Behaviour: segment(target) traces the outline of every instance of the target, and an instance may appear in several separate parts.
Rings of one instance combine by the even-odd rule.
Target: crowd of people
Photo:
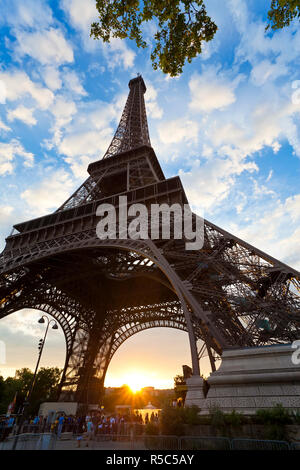
[[[7,417],[6,416],[0,418],[0,442],[6,439],[11,432],[12,432],[15,422],[15,418],[11,416]]]
[[[107,415],[108,414],[94,413],[91,415],[77,417],[60,414],[52,424],[51,427],[51,431],[56,432],[59,438],[62,432],[69,432],[72,430],[74,434],[90,433],[94,435],[103,434],[127,434],[133,427],[137,434],[143,432],[143,426],[151,422],[158,422],[159,418],[157,413],[146,414],[143,420],[142,413],[134,412],[136,413],[128,413],[124,415],[119,413]]]
[[[41,432],[51,432],[56,434],[59,439],[63,433],[71,433],[77,436],[78,446],[80,446],[80,441],[86,436],[87,442],[99,435],[136,435],[143,434],[145,425],[149,423],[158,423],[159,417],[157,413],[146,413],[143,418],[142,414],[137,412],[124,414],[117,413],[108,415],[100,412],[95,412],[90,415],[81,416],[67,415],[63,413],[56,414],[55,419],[50,416],[46,417],[40,416],[34,416],[24,421],[22,432],[40,433]],[[14,430],[15,422],[15,417],[3,417],[0,421],[0,439],[3,440]]]
[[[130,435],[130,436],[143,434],[144,429],[144,425],[146,425],[150,422],[159,422],[159,417],[157,413],[152,412],[150,416],[147,412],[143,420],[143,415],[137,412],[135,413],[129,413],[125,415],[117,414],[107,415],[95,414],[92,416],[87,416],[81,420],[81,427],[78,431],[78,445],[80,448],[80,443],[85,433],[87,439],[86,444],[88,447],[88,441],[94,438],[98,435]]]

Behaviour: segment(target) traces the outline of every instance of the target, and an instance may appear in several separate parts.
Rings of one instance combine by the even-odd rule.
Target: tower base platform
[[[184,406],[196,405],[201,409],[200,414],[205,415],[210,413],[213,408],[218,408],[227,414],[234,410],[247,415],[253,414],[259,409],[269,409],[280,403],[285,408],[291,410],[300,409],[300,364],[296,365],[292,361],[292,355],[295,351],[290,344],[285,344],[230,350],[225,350],[222,355],[222,361],[218,370],[210,374],[207,380],[208,391],[205,395],[205,380],[198,376],[193,376],[187,380],[188,389]]]

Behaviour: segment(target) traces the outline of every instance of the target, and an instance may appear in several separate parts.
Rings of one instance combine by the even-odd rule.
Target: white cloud
[[[56,124],[59,128],[64,126],[69,123],[75,113],[76,113],[77,109],[76,105],[73,101],[69,100],[67,100],[64,96],[58,95],[57,94],[55,101],[51,107],[51,111],[54,116],[56,120]]]
[[[259,171],[255,163],[242,161],[238,162],[230,158],[223,159],[215,157],[202,164],[196,159],[191,170],[187,171],[180,170],[179,174],[183,182],[190,203],[195,207],[211,211],[222,203],[228,196],[235,182],[236,177],[245,171],[252,172]]]
[[[58,69],[53,66],[47,66],[42,69],[42,75],[47,87],[54,91],[62,87],[62,81],[60,77],[60,73]]]
[[[39,186],[24,191],[21,196],[35,213],[40,215],[49,212],[54,209],[57,208],[69,197],[74,185],[72,179],[68,173],[63,170],[57,170],[42,181]]]
[[[48,89],[43,87],[39,84],[31,80],[25,72],[20,71],[16,71],[6,72],[0,72],[0,80],[3,80],[6,86],[6,90],[7,94],[6,99],[8,101],[15,101],[19,99],[24,97],[29,96],[36,102],[36,106],[44,110],[48,108],[51,104],[54,98],[53,93]]]
[[[268,176],[266,180],[266,182],[269,182],[271,179],[273,175],[273,171],[272,168],[269,172]]]
[[[88,67],[88,72],[89,76],[94,77],[98,76],[97,77],[105,72],[105,67],[99,63],[97,62],[91,62],[89,66]]]
[[[278,153],[279,149],[280,151],[281,146],[278,141],[275,141],[272,143],[272,147],[274,154]]]
[[[125,41],[118,38],[112,38],[110,43],[103,43],[102,40],[95,40],[89,37],[91,24],[93,21],[97,21],[98,15],[95,0],[85,0],[83,9],[81,0],[61,0],[61,5],[64,11],[66,12],[75,28],[80,31],[83,44],[86,50],[93,53],[98,47],[103,53],[107,61],[109,69],[113,69],[117,66],[123,66],[126,70],[132,67],[134,63],[135,53],[126,45]]]
[[[85,96],[88,94],[87,93],[84,89],[80,81],[80,80],[75,71],[68,71],[64,70],[63,75],[63,79],[66,87],[68,88],[77,95]]]
[[[25,108],[27,107],[21,105],[21,106],[18,107],[12,110],[8,110],[7,115],[8,120],[10,121],[14,121],[15,119],[20,120],[29,125],[34,125],[38,122],[37,121],[33,115],[34,109],[29,108]]]
[[[238,102],[225,114],[216,116],[207,127],[206,133],[212,144],[219,148],[219,151],[229,155],[239,154],[242,156],[254,154],[267,146],[271,147],[276,154],[280,148],[279,140],[285,137],[294,148],[296,154],[300,157],[300,143],[296,127],[292,119],[300,112],[300,105],[292,103],[289,96],[282,92],[276,94],[276,88],[268,85],[268,95],[266,91],[257,92],[254,97],[251,92],[251,88],[248,88],[249,97],[239,96],[240,100],[243,104],[243,108]]]
[[[298,194],[287,198],[285,202],[284,207],[283,209],[284,213],[288,213],[290,215],[293,222],[300,220],[300,194]]]
[[[75,178],[82,179],[86,179],[87,175],[87,168],[90,163],[91,163],[91,159],[88,155],[85,155],[81,156],[76,159],[70,158],[65,158],[66,162],[70,164],[70,167],[75,177]],[[97,159],[101,158],[100,154],[99,154]]]
[[[50,110],[56,119],[52,129],[53,135],[52,139],[45,142],[46,147],[49,149],[55,147],[58,153],[64,156],[64,160],[69,164],[75,176],[78,177],[86,176],[86,168],[88,163],[101,157],[106,150],[113,136],[113,128],[109,125],[111,121],[119,117],[120,112],[119,108],[122,103],[123,106],[123,98],[118,97],[111,103],[106,103],[99,101],[78,103],[77,105],[72,101],[67,100],[62,96],[58,96]]]
[[[33,309],[22,309],[21,311],[17,312],[10,317],[6,319],[5,324],[6,328],[12,333],[19,333],[33,337],[38,338],[41,334],[41,329],[39,323],[38,325],[38,320],[41,315],[37,310]]]
[[[247,3],[243,0],[229,0],[228,3],[235,25],[241,36],[241,39],[236,50],[236,63],[249,62],[252,66],[251,78],[256,85],[260,86],[268,82],[275,81],[278,77],[283,76],[289,77],[291,64],[298,60],[300,52],[300,32],[296,24],[292,25],[288,28],[281,29],[270,34],[266,34],[265,29],[266,23],[259,20],[254,21],[250,12],[249,14]]]
[[[46,139],[43,143],[49,151],[51,149],[55,146],[59,144],[62,137],[63,130],[71,121],[73,116],[77,110],[76,104],[71,100],[69,100],[62,95],[57,95],[54,102],[50,108],[50,110],[53,115],[55,121],[51,129],[53,136],[51,139]]]
[[[14,210],[12,206],[5,205],[0,205],[0,223],[4,225],[10,217],[13,211]]]
[[[0,142],[0,175],[3,175],[7,173],[12,173],[13,171],[15,158],[20,157],[24,159],[24,165],[28,167],[33,166],[34,154],[25,151],[21,143],[16,139],[12,139],[9,143]]]
[[[104,54],[108,62],[108,67],[113,69],[117,66],[123,66],[126,70],[131,68],[134,64],[134,60],[136,55],[126,44],[123,39],[115,38],[111,38],[110,43],[108,44],[102,44]]]
[[[0,251],[4,250],[5,243],[5,239],[11,231],[12,225],[16,222],[17,214],[14,207],[12,206],[13,202],[7,194],[4,201],[0,206]],[[0,164],[0,170],[1,168],[1,162]]]
[[[280,238],[280,235],[278,238],[277,248],[275,244],[274,249],[271,248],[272,252],[274,250],[274,253],[288,264],[294,267],[300,271],[300,229],[296,228],[291,234],[290,236]]]
[[[300,193],[290,197],[282,201],[278,198],[266,201],[263,205],[256,206],[257,217],[250,217],[247,226],[242,227],[237,224],[233,225],[234,232],[239,237],[249,242],[278,259],[296,268],[300,269],[300,231],[298,223],[300,219]]]
[[[254,65],[264,56],[271,55],[276,58],[276,63],[286,64],[299,57],[300,48],[299,33],[295,27],[285,28],[276,32],[270,36],[265,33],[265,23],[261,21],[253,21],[250,16],[248,11],[246,1],[240,0],[234,2],[231,0],[229,4],[235,3],[239,4],[231,7],[234,18],[236,9],[240,11],[243,19],[237,18],[235,22],[237,28],[241,34],[241,40],[237,50],[237,58],[240,60],[247,60]]]
[[[0,104],[5,104],[6,102],[6,87],[5,83],[1,80],[0,81]]]
[[[275,192],[253,178],[251,178],[251,179],[253,183],[253,192],[252,194],[254,198],[259,199],[263,196],[270,196],[275,197],[276,195],[276,193]]]
[[[32,33],[25,32],[18,30],[16,34],[19,43],[17,49],[17,53],[21,56],[28,55],[37,60],[44,65],[51,65],[55,64],[60,65],[60,64],[73,62],[74,58],[73,54],[73,50],[69,42],[68,43],[59,29],[50,28],[49,30],[37,31]]]
[[[85,0],[84,9],[81,0],[61,0],[61,5],[63,9],[69,16],[75,28],[79,30],[83,33],[86,38],[88,38],[90,33],[90,26],[93,21],[97,20],[97,13],[96,5],[94,0]]]
[[[157,92],[154,87],[150,84],[148,84],[145,96],[145,101],[148,114],[150,116],[155,119],[160,119],[163,115],[163,109],[158,105],[157,100]]]
[[[16,369],[20,369],[24,366],[34,370],[36,362],[36,355],[38,340],[45,334],[45,325],[38,324],[38,320],[44,312],[41,312],[35,309],[22,309],[2,319],[0,327],[0,337],[5,338],[7,354],[6,357],[7,362],[5,366],[1,366],[1,371],[0,375],[13,377],[15,373]],[[63,367],[66,352],[65,343],[65,338],[62,330],[59,325],[59,329],[55,331],[51,330],[47,337],[47,345],[45,349],[40,363],[41,367]]]
[[[176,120],[167,121],[160,124],[158,131],[160,140],[165,144],[170,144],[177,143],[182,141],[187,142],[197,142],[198,134],[198,126],[197,122],[191,120],[181,119]]]
[[[77,134],[71,134],[62,139],[61,143],[59,144],[59,148],[60,152],[68,157],[74,157],[78,156],[87,155],[93,156],[94,155],[103,153],[106,149],[109,144],[111,137],[111,128],[106,128],[99,131],[90,131],[83,133]]]
[[[252,68],[251,75],[252,80],[255,85],[260,86],[268,82],[276,80],[279,77],[288,73],[288,68],[283,64],[279,62],[273,63],[270,60],[266,59],[258,63]]]
[[[48,26],[53,22],[53,18],[51,8],[42,0],[22,0],[22,3],[18,0],[1,0],[1,13],[4,20],[11,25],[15,27],[28,28],[33,28],[38,25],[40,28],[44,28]]]
[[[0,130],[5,131],[3,132],[7,132],[11,131],[11,128],[7,126],[4,122],[0,120]]]
[[[194,74],[189,83],[189,87],[191,92],[191,100],[189,105],[192,110],[209,113],[210,112],[217,109],[223,109],[236,101],[234,90],[238,83],[238,80],[231,81],[219,72],[218,73],[218,68],[208,67],[200,74],[202,75]]]

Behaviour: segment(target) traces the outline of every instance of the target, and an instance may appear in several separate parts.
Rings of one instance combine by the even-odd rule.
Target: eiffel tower
[[[101,160],[91,163],[88,168],[89,176],[73,195],[53,213],[15,225],[12,233],[6,240],[6,246],[0,257],[0,319],[23,308],[37,309],[53,316],[62,327],[66,341],[66,358],[59,390],[60,400],[89,404],[99,403],[108,366],[114,354],[127,338],[143,330],[158,327],[168,327],[186,331],[189,337],[193,374],[199,376],[199,360],[204,354],[208,356],[214,372],[216,359],[227,349],[291,342],[300,337],[299,294],[299,272],[206,220],[204,222],[204,241],[202,249],[186,251],[184,239],[99,239],[96,234],[97,208],[102,203],[112,204],[118,210],[119,195],[127,196],[129,203],[153,204],[188,204],[187,198],[179,176],[166,179],[150,142],[144,99],[146,88],[143,78],[139,76],[129,81],[129,95],[117,130],[107,151]]]

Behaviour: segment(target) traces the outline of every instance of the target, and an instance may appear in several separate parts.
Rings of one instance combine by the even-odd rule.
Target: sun
[[[132,372],[127,375],[126,373],[126,383],[133,393],[136,393],[140,391],[143,387],[147,386],[148,381],[149,383],[149,378],[137,372]]]
[[[136,393],[147,387],[151,387],[159,389],[168,389],[173,388],[173,382],[167,379],[163,379],[159,377],[156,371],[145,371],[141,369],[132,369],[126,370],[122,369],[118,375],[112,377],[108,377],[108,383],[106,383],[106,387],[121,387],[126,385],[132,393]]]

